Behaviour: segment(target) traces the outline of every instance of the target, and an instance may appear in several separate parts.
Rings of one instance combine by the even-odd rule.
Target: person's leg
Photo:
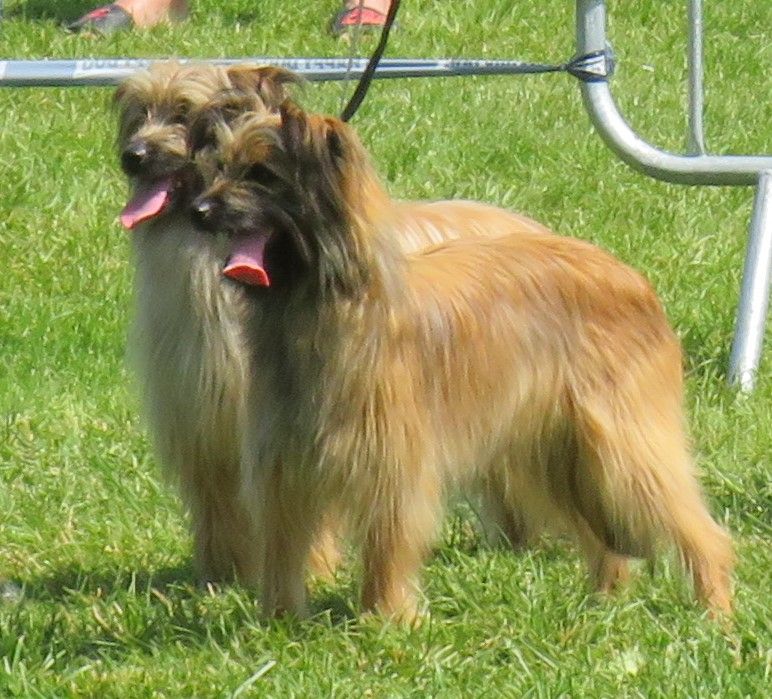
[[[131,15],[135,25],[139,27],[148,27],[167,20],[178,20],[184,18],[188,12],[188,0],[116,0],[114,4],[119,6]]]
[[[387,14],[391,0],[365,0],[362,4],[366,7],[373,9],[383,14]],[[346,0],[343,6],[347,9],[354,9],[358,7],[360,3],[360,0]]]

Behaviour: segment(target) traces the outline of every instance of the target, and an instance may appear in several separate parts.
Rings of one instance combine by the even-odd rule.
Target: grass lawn
[[[342,572],[335,584],[313,589],[316,616],[311,621],[263,623],[249,589],[200,590],[194,581],[186,523],[174,491],[163,484],[143,429],[124,353],[132,286],[128,238],[115,221],[126,195],[113,150],[115,126],[108,89],[7,89],[0,92],[0,575],[11,581],[0,599],[0,696],[36,697],[252,696],[257,697],[763,697],[772,685],[770,574],[772,567],[772,348],[768,345],[755,394],[740,397],[724,386],[753,191],[749,188],[688,188],[653,182],[617,161],[592,131],[573,78],[557,76],[376,82],[354,121],[395,195],[407,198],[477,198],[525,212],[564,234],[593,240],[641,270],[653,281],[686,348],[689,410],[700,466],[713,511],[735,536],[738,554],[736,623],[728,632],[707,621],[672,563],[664,560],[614,600],[589,595],[578,556],[566,544],[551,540],[519,556],[484,547],[464,507],[452,515],[424,577],[431,619],[415,631],[354,619],[356,565]],[[337,56],[349,50],[323,32],[338,0],[304,3],[282,0],[196,0],[192,20],[181,26],[97,39],[67,36],[57,24],[92,7],[92,1],[9,0],[1,30],[5,57]],[[387,56],[567,59],[573,51],[573,3],[569,0],[481,0],[477,2],[405,1]],[[714,153],[772,153],[772,4],[753,0],[706,4],[708,89],[706,101],[708,146]],[[685,2],[614,0],[609,31],[620,61],[613,91],[638,132],[661,147],[680,151],[685,140]],[[302,100],[309,108],[337,112],[353,85],[310,85]]]

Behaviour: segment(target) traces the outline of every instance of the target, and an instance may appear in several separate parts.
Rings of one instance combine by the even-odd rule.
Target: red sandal
[[[333,20],[331,27],[331,32],[336,36],[340,36],[359,27],[366,29],[381,29],[385,24],[387,15],[377,10],[367,6],[357,6],[345,8],[338,13]]]
[[[70,32],[76,33],[80,32],[107,35],[119,30],[128,29],[133,26],[133,20],[130,14],[117,4],[110,4],[95,9],[76,20],[66,25],[65,29]]]

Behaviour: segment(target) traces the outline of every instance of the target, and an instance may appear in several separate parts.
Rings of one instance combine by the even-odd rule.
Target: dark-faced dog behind
[[[388,197],[353,130],[335,118],[308,114],[287,100],[277,112],[247,115],[217,130],[222,170],[192,205],[197,222],[231,244],[221,260],[225,275],[252,290],[243,306],[248,329],[243,336],[251,353],[244,421],[244,488],[262,543],[261,580],[265,613],[306,612],[303,566],[319,525],[334,511],[363,547],[363,608],[410,621],[419,614],[418,581],[421,565],[437,533],[447,498],[456,491],[495,494],[501,514],[572,534],[584,552],[595,587],[610,590],[627,576],[627,557],[653,558],[662,544],[672,545],[693,580],[697,596],[715,614],[730,612],[733,558],[729,537],[709,516],[696,479],[684,424],[680,346],[650,285],[635,271],[589,243],[554,235],[505,211],[470,202],[398,203]],[[438,245],[407,252],[400,241],[426,226],[437,232]]]
[[[169,475],[180,484],[183,500],[191,513],[197,573],[204,581],[221,581],[236,578],[248,584],[259,579],[259,544],[252,518],[240,501],[241,453],[245,415],[245,389],[251,370],[243,326],[245,309],[243,288],[221,282],[222,253],[215,240],[192,225],[189,214],[190,202],[201,191],[207,173],[205,152],[196,163],[189,147],[189,126],[203,112],[227,121],[235,110],[270,114],[285,97],[287,84],[297,82],[296,75],[271,67],[240,66],[228,69],[195,64],[159,63],[125,81],[115,94],[120,118],[118,145],[121,163],[130,183],[131,196],[120,217],[125,227],[131,229],[135,266],[135,305],[130,348],[140,381],[147,419],[158,457]],[[333,536],[323,531],[311,556],[311,567],[316,573],[329,574],[338,557]]]

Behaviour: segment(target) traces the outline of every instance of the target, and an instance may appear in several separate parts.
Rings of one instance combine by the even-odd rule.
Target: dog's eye
[[[250,166],[246,174],[246,179],[260,185],[267,187],[277,182],[279,178],[273,171],[263,164],[258,163]]]
[[[170,121],[175,124],[185,124],[188,117],[188,113],[187,109],[181,107],[176,109],[175,109],[171,116]]]

